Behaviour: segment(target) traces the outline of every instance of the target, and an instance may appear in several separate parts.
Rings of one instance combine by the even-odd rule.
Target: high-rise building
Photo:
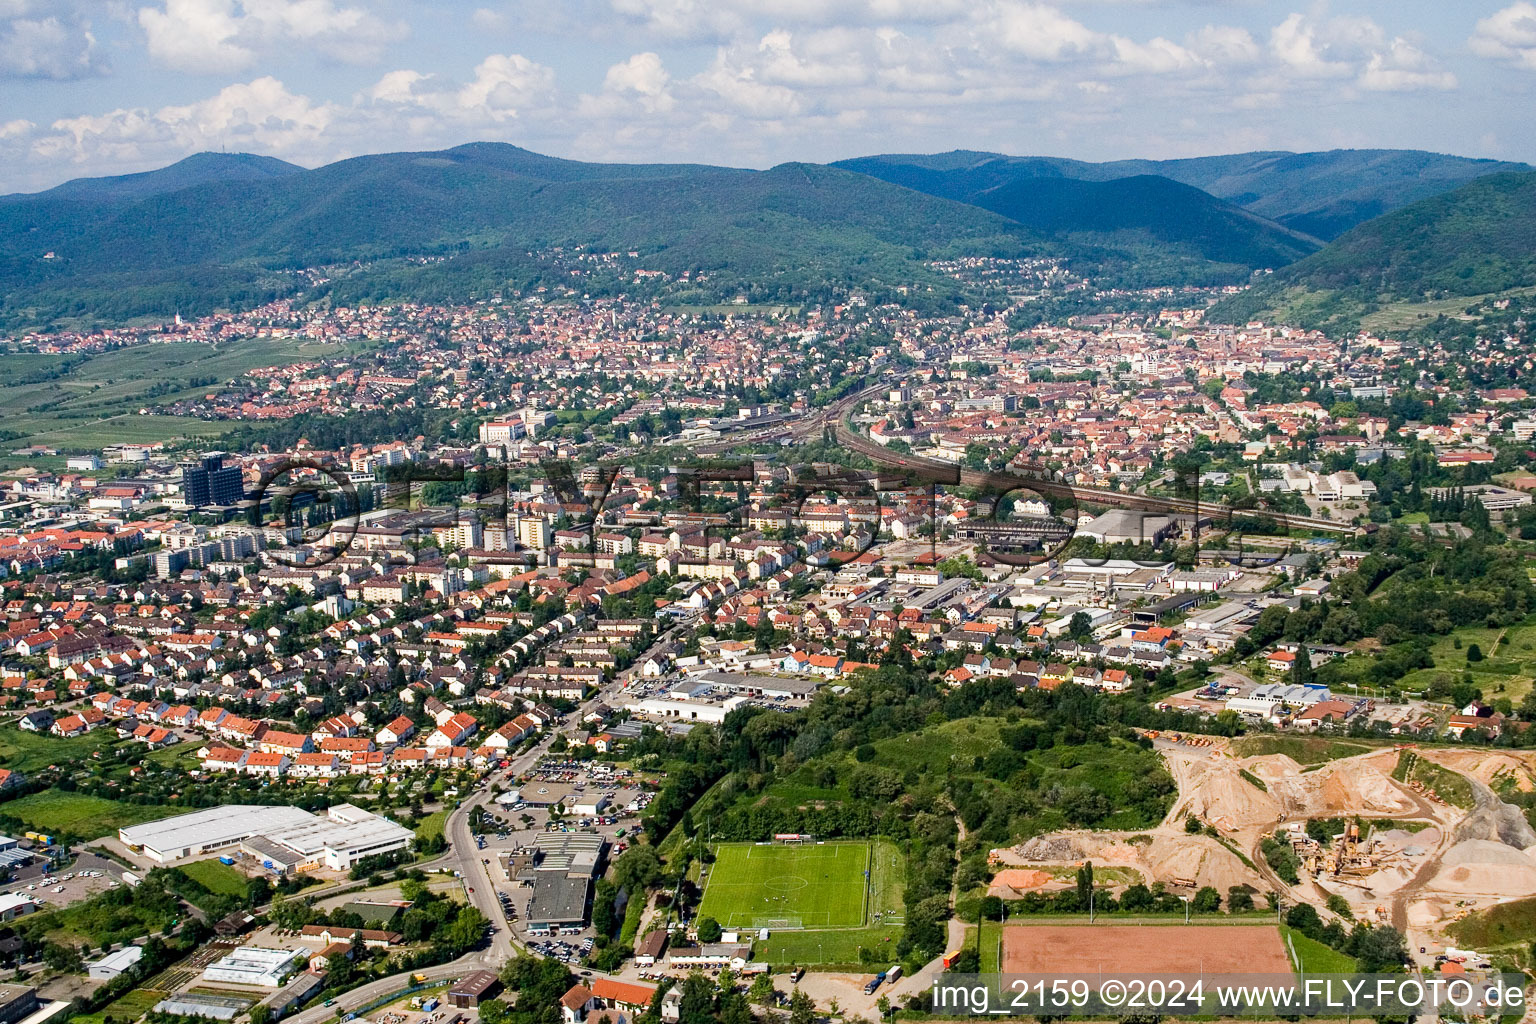
[[[244,499],[244,489],[241,471],[238,465],[223,466],[224,455],[216,452],[199,460],[180,463],[184,501],[190,506],[197,507],[212,505],[233,505]]]

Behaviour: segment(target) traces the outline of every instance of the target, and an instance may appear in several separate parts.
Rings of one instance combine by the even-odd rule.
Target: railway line
[[[786,439],[804,441],[832,429],[837,443],[885,468],[894,469],[922,483],[969,486],[999,494],[1024,488],[1056,501],[1169,514],[1206,515],[1218,522],[1230,522],[1234,516],[1248,511],[1226,505],[1069,484],[1052,478],[1045,471],[985,472],[963,468],[959,464],[921,456],[893,452],[851,429],[845,420],[849,411],[887,385],[883,381],[862,389],[813,414],[767,431],[695,448],[699,454],[720,454],[747,442]],[[1317,517],[1262,512],[1294,529],[1348,535],[1360,532],[1355,524]]]

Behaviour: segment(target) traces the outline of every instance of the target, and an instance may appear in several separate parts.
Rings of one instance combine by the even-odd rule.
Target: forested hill
[[[1129,234],[1148,250],[1183,253],[1190,258],[1254,268],[1283,267],[1319,249],[1321,243],[1309,236],[1288,229],[1194,188],[1157,175],[1140,175],[1103,182],[1050,178],[1016,181],[979,192],[966,200],[1041,232],[1079,242],[1132,245]]]
[[[962,199],[989,189],[1029,179],[1064,178],[1087,181],[1107,181],[1139,175],[1156,175],[1189,185],[1297,231],[1329,241],[1355,225],[1415,201],[1448,191],[1476,178],[1494,173],[1531,170],[1528,165],[1410,150],[1333,150],[1322,152],[1296,153],[1270,151],[1168,160],[1124,160],[1095,163],[1052,157],[1016,157],[968,150],[928,155],[881,155],[842,161],[837,165],[933,194]]]
[[[1207,316],[1218,321],[1241,322],[1257,318],[1290,318],[1309,326],[1342,326],[1384,302],[1478,295],[1536,284],[1536,172],[1498,174],[1481,178],[1449,193],[1418,202],[1354,228],[1317,253],[1278,272],[1258,285],[1215,306]]]
[[[0,301],[12,325],[73,315],[134,316],[250,304],[305,287],[301,268],[366,261],[370,266],[347,268],[345,286],[352,298],[460,298],[534,283],[540,273],[569,284],[568,270],[551,271],[530,254],[555,248],[638,253],[638,265],[707,281],[705,298],[751,288],[786,301],[837,286],[879,290],[917,283],[942,289],[947,281],[924,263],[950,254],[1035,255],[1048,248],[1028,230],[989,211],[917,193],[838,168],[791,163],[763,171],[689,165],[604,165],[552,159],[507,145],[477,144],[440,152],[388,154],[356,158],[312,170],[254,179],[205,181],[185,188],[139,195],[83,186],[0,202]]]

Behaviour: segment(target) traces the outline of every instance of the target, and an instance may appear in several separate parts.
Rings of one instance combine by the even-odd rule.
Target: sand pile
[[[1445,916],[1443,907],[1439,902],[1432,900],[1420,900],[1410,904],[1407,911],[1407,915],[1410,925],[1421,927],[1430,926],[1442,920]]]
[[[1454,834],[1458,840],[1490,840],[1522,850],[1536,846],[1536,834],[1520,809],[1497,798],[1489,788],[1473,780],[1472,785],[1477,806],[1458,826]]]
[[[1077,865],[1088,859],[1098,863],[1136,865],[1140,860],[1140,853],[1137,848],[1125,842],[1125,833],[1057,832],[1035,837],[1006,851],[996,851],[998,860],[1005,864],[1024,865],[1033,863],[1068,864]]]
[[[1371,832],[1370,839],[1381,843],[1388,851],[1395,852],[1411,849],[1432,850],[1441,842],[1441,834],[1438,828],[1430,827],[1414,832],[1403,829],[1387,829]]]
[[[1415,808],[1416,804],[1401,790],[1396,782],[1369,760],[1357,759],[1334,764],[1303,777],[1303,783],[1310,795],[1309,806],[1315,801],[1330,813],[1352,814],[1357,813],[1391,814],[1404,813]]]
[[[1441,865],[1431,884],[1433,888],[1446,892],[1508,896],[1526,896],[1536,891],[1536,859],[1526,852],[1496,841],[1485,839],[1468,839],[1456,843],[1442,858]]]
[[[1262,881],[1255,872],[1249,870],[1235,854],[1214,839],[1201,836],[1158,836],[1144,854],[1144,862],[1153,878],[1170,884],[1176,880],[1193,882],[1196,887],[1211,886],[1223,894],[1233,885],[1259,885]]]
[[[1058,881],[1055,876],[1048,872],[1036,869],[1018,868],[1005,868],[994,876],[988,888],[988,894],[1006,899],[1012,899],[1025,892],[1042,889]],[[1071,883],[1064,882],[1057,888],[1064,888]]]
[[[1452,769],[1467,774],[1486,785],[1493,785],[1495,780],[1510,779],[1519,791],[1529,792],[1536,788],[1536,753],[1508,751],[1438,749],[1423,754],[1435,762]]]
[[[1361,884],[1376,894],[1382,894],[1394,892],[1401,888],[1411,879],[1412,875],[1409,871],[1397,866],[1390,866],[1381,868],[1360,879]]]
[[[1244,780],[1229,763],[1198,766],[1191,774],[1188,791],[1182,803],[1184,811],[1221,826],[1237,826],[1273,823],[1278,817],[1279,807],[1271,795]]]

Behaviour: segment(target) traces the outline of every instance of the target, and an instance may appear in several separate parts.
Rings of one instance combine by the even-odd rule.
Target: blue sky
[[[368,152],[436,148],[487,138],[579,159],[694,161],[761,167],[788,160],[822,161],[877,152],[927,152],[963,148],[1096,159],[1188,156],[1259,149],[1402,147],[1536,162],[1536,0],[1270,3],[1262,0],[568,0],[0,0],[0,192],[41,189],[69,178],[149,169],[202,150],[256,151],[310,166]]]

